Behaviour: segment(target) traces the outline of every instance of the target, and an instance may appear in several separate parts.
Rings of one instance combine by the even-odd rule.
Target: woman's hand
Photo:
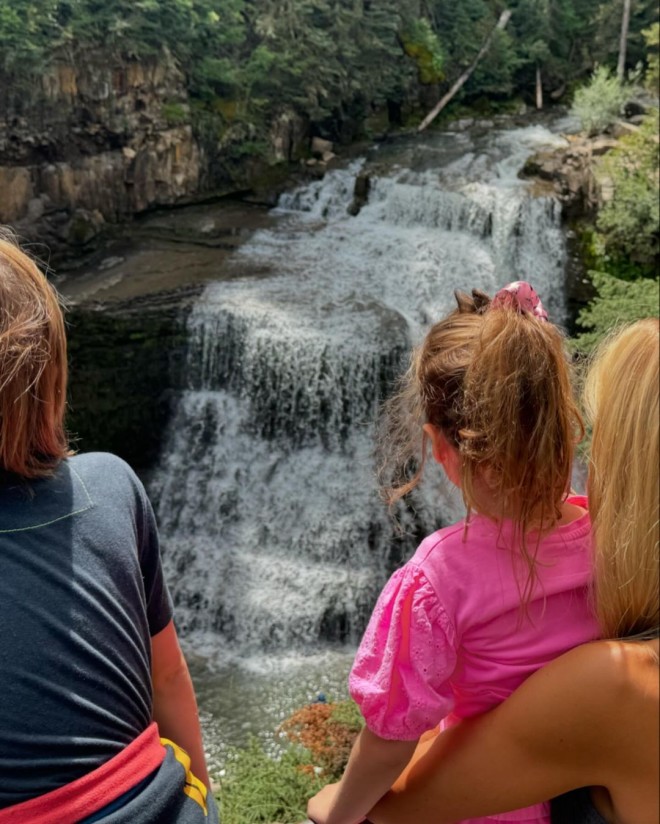
[[[333,824],[329,816],[334,802],[338,793],[340,782],[327,785],[309,800],[307,808],[307,816],[316,824]],[[362,817],[359,821],[366,821]],[[351,824],[358,824],[358,822],[351,822]]]

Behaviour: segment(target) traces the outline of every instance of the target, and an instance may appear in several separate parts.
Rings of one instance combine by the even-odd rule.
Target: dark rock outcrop
[[[192,301],[202,288],[198,286],[154,294],[124,302],[89,304],[72,308],[67,314],[70,362],[68,427],[75,447],[83,451],[99,450],[112,452],[124,458],[138,471],[145,471],[153,465],[159,455],[174,393],[182,388],[187,341],[186,321]]]
[[[367,203],[371,186],[371,177],[369,173],[361,172],[356,176],[353,193],[353,199],[347,210],[350,216],[357,216],[363,207]]]
[[[563,204],[565,218],[570,220],[581,219],[593,216],[598,207],[608,199],[607,179],[597,176],[598,159],[617,145],[616,139],[609,137],[588,138],[583,136],[571,138],[567,148],[539,152],[528,159],[520,173],[521,177],[534,179],[548,186],[550,192],[554,193]]]

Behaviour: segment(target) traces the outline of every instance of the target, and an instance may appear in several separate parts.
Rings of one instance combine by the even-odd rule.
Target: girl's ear
[[[461,459],[458,449],[454,446],[450,442],[439,428],[431,424],[424,424],[423,430],[431,442],[432,452],[435,461],[440,464],[449,480],[460,489],[461,485]]]
[[[446,462],[449,446],[448,442],[441,430],[433,424],[428,423],[423,425],[423,429],[430,441],[433,456],[436,462],[442,465]]]

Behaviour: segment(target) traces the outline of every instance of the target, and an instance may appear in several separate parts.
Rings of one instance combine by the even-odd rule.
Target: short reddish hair
[[[67,375],[67,351],[63,313],[57,293],[37,266],[12,240],[0,234],[0,470],[27,478],[36,478],[50,475],[61,460],[71,454],[64,427]]]

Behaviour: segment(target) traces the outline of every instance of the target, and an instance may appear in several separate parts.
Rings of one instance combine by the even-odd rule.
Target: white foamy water
[[[162,532],[166,572],[174,592],[178,620],[189,645],[222,673],[219,684],[234,670],[267,686],[269,672],[290,672],[300,681],[300,666],[325,652],[350,657],[379,591],[390,573],[414,548],[418,536],[461,516],[457,497],[442,489],[436,475],[415,498],[415,511],[404,516],[409,536],[398,538],[376,490],[372,454],[375,414],[425,327],[454,307],[453,290],[479,288],[491,294],[511,279],[530,279],[556,322],[564,320],[564,245],[559,206],[553,199],[532,197],[517,173],[528,153],[563,140],[544,128],[537,126],[474,136],[447,134],[378,151],[385,170],[372,177],[369,201],[355,218],[346,214],[362,160],[281,197],[275,228],[258,232],[236,253],[234,264],[246,276],[209,284],[189,317],[188,388],[181,396],[151,490]],[[235,704],[232,717],[244,717]]]

